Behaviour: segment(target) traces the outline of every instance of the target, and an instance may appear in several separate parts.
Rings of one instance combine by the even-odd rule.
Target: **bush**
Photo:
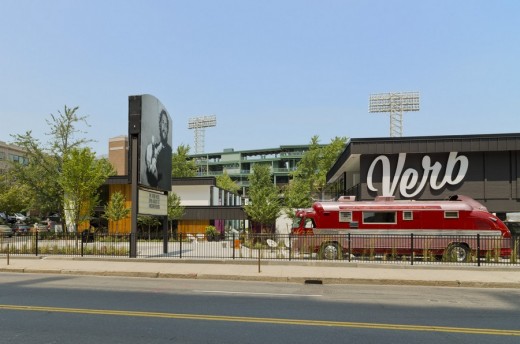
[[[207,241],[217,241],[219,238],[219,234],[215,226],[210,225],[205,228],[205,233]]]

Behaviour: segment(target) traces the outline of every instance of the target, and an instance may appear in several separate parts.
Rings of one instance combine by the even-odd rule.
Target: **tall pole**
[[[132,135],[131,140],[132,149],[131,164],[131,197],[132,201],[131,222],[130,245],[130,258],[137,258],[137,225],[138,203],[138,194],[139,190],[138,183],[138,173],[139,175],[138,166],[138,135]]]
[[[200,154],[204,153],[205,137],[205,128],[210,127],[216,127],[216,115],[211,115],[209,116],[202,116],[190,118],[188,124],[188,129],[194,129],[195,149],[195,154]]]

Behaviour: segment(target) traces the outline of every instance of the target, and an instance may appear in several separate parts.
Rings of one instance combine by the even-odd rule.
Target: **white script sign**
[[[457,156],[458,152],[450,152],[447,162],[444,177],[439,176],[442,166],[438,161],[433,164],[429,156],[425,155],[422,159],[422,177],[418,185],[420,172],[410,167],[403,172],[406,157],[406,153],[400,153],[396,169],[393,178],[391,175],[390,162],[387,156],[381,155],[376,158],[371,164],[367,176],[367,185],[370,191],[378,192],[378,189],[373,186],[373,173],[379,161],[381,162],[382,170],[382,196],[393,196],[399,183],[399,191],[402,196],[407,197],[413,197],[420,193],[424,188],[429,178],[430,187],[435,190],[439,190],[447,184],[454,185],[459,184],[465,177],[469,165],[467,157],[462,155]],[[458,174],[454,177],[453,175],[455,168],[459,164]]]

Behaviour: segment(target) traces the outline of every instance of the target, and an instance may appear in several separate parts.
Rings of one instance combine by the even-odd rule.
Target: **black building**
[[[481,202],[489,211],[503,215],[510,212],[520,212],[520,133],[504,134],[446,136],[374,138],[351,139],[343,152],[327,175],[328,191],[333,198],[342,195],[355,195],[357,200],[370,200],[380,195],[393,196],[397,199],[417,199],[426,200],[445,199],[454,194],[467,195]]]

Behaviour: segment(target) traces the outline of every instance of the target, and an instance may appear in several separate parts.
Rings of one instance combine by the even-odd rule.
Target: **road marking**
[[[365,329],[376,329],[400,331],[411,331],[434,332],[469,334],[512,336],[520,336],[520,330],[510,330],[475,328],[468,328],[433,326],[411,325],[376,323],[353,322],[342,322],[313,320],[293,319],[229,316],[194,314],[181,314],[156,312],[126,311],[95,309],[69,308],[33,306],[5,305],[0,305],[0,310],[43,312],[70,313],[81,314],[122,316],[193,320],[210,321],[238,322],[247,323],[263,323],[279,325],[317,326],[326,327],[360,328]]]
[[[195,292],[202,293],[223,294],[249,295],[258,296],[273,296],[294,297],[322,297],[322,295],[316,294],[293,294],[275,293],[271,293],[249,292],[245,292],[225,291],[221,291],[201,290],[192,290]]]

